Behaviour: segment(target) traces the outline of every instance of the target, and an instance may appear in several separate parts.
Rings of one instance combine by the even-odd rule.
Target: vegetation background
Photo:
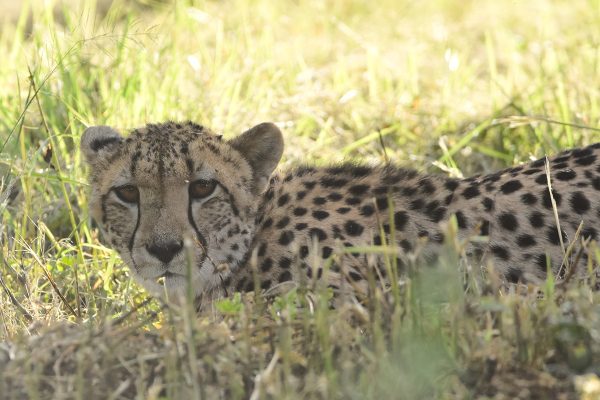
[[[107,398],[275,398],[411,399],[418,398],[600,398],[600,299],[588,284],[547,282],[546,286],[500,289],[496,281],[475,279],[480,267],[467,264],[451,223],[448,227],[447,253],[437,266],[417,266],[389,292],[374,291],[365,305],[351,302],[331,310],[328,292],[318,287],[300,288],[271,302],[253,295],[225,300],[199,319],[185,310],[166,309],[133,283],[116,253],[102,245],[87,210],[85,171],[78,149],[79,137],[87,125],[106,124],[125,130],[153,121],[192,119],[230,137],[261,121],[275,121],[283,130],[287,146],[281,168],[307,162],[322,164],[347,159],[397,163],[425,171],[460,177],[485,172],[600,140],[600,0],[549,1],[443,0],[323,0],[123,1],[4,1],[0,1],[0,179],[0,399]],[[592,259],[600,260],[600,252],[593,242],[588,247]]]

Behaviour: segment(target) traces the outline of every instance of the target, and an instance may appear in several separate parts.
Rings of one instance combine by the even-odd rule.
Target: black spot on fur
[[[482,203],[486,212],[489,212],[493,210],[494,206],[494,201],[490,198],[487,197],[483,199]]]
[[[286,270],[280,274],[278,278],[278,282],[281,283],[286,282],[292,280],[292,276],[290,271]]]
[[[347,212],[351,211],[351,208],[347,207],[341,207],[341,208],[336,209],[337,213],[344,215],[343,214],[349,213]]]
[[[332,254],[333,250],[331,247],[325,246],[322,249],[322,258],[325,259],[326,259]]]
[[[320,185],[326,188],[339,188],[347,184],[348,180],[340,178],[335,178],[325,177],[320,180]]]
[[[554,164],[563,163],[569,160],[571,156],[570,155],[566,155],[566,156],[557,157],[552,160],[553,165]]]
[[[325,219],[329,216],[329,213],[327,211],[321,210],[314,210],[312,214],[313,217],[318,220],[321,221]]]
[[[367,217],[371,216],[375,211],[375,209],[372,205],[368,204],[361,207],[360,212],[361,215]]]
[[[458,227],[462,229],[466,229],[467,227],[467,219],[464,214],[460,211],[457,211],[455,214],[457,222]]]
[[[534,169],[529,169],[522,172],[522,174],[527,175],[532,175],[542,171],[540,169],[532,168]]]
[[[547,237],[550,242],[555,245],[560,245],[561,242],[558,234],[558,230],[556,226],[552,226],[547,229]],[[567,238],[565,233],[563,230],[561,233],[562,235],[563,243],[567,243]]]
[[[287,257],[282,257],[279,261],[279,267],[283,269],[287,269],[290,267],[291,263],[291,259]]]
[[[487,175],[483,180],[483,182],[489,183],[493,183],[499,181],[503,172],[501,171],[495,173]]]
[[[547,185],[548,179],[546,174],[545,173],[541,173],[535,180],[535,182],[541,185]]]
[[[445,217],[446,209],[445,207],[437,207],[438,203],[437,201],[430,203],[427,208],[427,214],[431,221],[436,223],[440,221]],[[434,209],[432,203],[435,203],[435,207]]]
[[[357,205],[361,203],[361,199],[357,197],[350,197],[345,200],[345,203],[352,206]]]
[[[419,183],[421,190],[422,194],[430,194],[434,193],[436,188],[435,187],[432,183],[430,179],[424,178]]]
[[[272,187],[271,188],[270,187],[265,195],[265,199],[268,201],[272,200],[274,196],[274,191]]]
[[[532,227],[536,228],[540,228],[544,226],[545,224],[544,218],[544,214],[541,213],[537,211],[534,211],[529,217],[529,221]]]
[[[347,221],[344,225],[344,229],[347,234],[351,236],[359,236],[363,233],[364,227],[356,222],[352,221]]]
[[[404,239],[405,240],[400,241],[400,245],[404,251],[405,252],[407,253],[411,251],[412,249],[412,245],[408,240]]]
[[[333,238],[336,239],[340,239],[345,240],[344,235],[342,235],[342,231],[339,226],[338,226],[334,224],[331,230],[333,233]]]
[[[298,223],[295,225],[295,229],[300,231],[306,229],[308,225],[305,223]]]
[[[388,198],[386,197],[379,197],[378,199],[377,197],[375,202],[378,210],[381,211],[386,210],[388,207]]]
[[[409,219],[409,215],[404,211],[399,211],[394,213],[394,221],[395,229],[399,231],[402,231],[405,227]]]
[[[520,181],[516,180],[512,180],[503,184],[500,188],[501,191],[505,194],[509,194],[514,192],[517,191],[523,187],[522,183]]]
[[[533,194],[529,193],[525,193],[521,195],[521,200],[523,204],[528,205],[532,205],[536,203],[537,201],[537,199]]]
[[[299,250],[299,254],[301,258],[305,258],[308,256],[309,252],[309,250],[308,246],[304,245],[302,246],[301,246]]]
[[[316,182],[314,181],[305,181],[301,183],[305,186],[305,187],[307,190],[311,190],[316,186]]]
[[[542,193],[542,202],[545,207],[549,209],[553,209],[552,205],[551,198],[549,190],[545,189]],[[555,191],[553,189],[552,192],[552,196],[554,199],[557,207],[559,207],[561,203],[561,195]]]
[[[258,250],[257,255],[260,257],[264,256],[266,254],[266,250],[268,245],[266,242],[262,242],[258,248]]]
[[[447,180],[444,185],[446,189],[450,191],[454,191],[459,185],[459,182],[456,180],[450,179],[452,180]]]
[[[481,223],[480,231],[480,235],[483,236],[489,236],[489,226],[490,224],[488,220],[483,220]]]
[[[490,247],[490,249],[494,255],[495,256],[500,259],[505,261],[509,259],[510,258],[510,254],[507,249],[499,245],[494,245]]]
[[[579,214],[583,214],[587,212],[590,208],[590,202],[584,194],[583,192],[579,191],[572,194],[570,201],[571,207],[574,212]]]
[[[279,238],[279,243],[284,246],[290,244],[294,239],[294,233],[291,231],[285,231],[283,232],[282,232]]]
[[[271,280],[267,279],[262,281],[260,287],[262,290],[266,290],[270,288],[271,286]]]
[[[566,168],[569,166],[568,163],[564,162],[566,163],[560,163],[553,166],[555,170],[558,170]]]
[[[447,205],[449,205],[452,201],[454,196],[452,192],[451,194],[447,195],[444,200],[444,204]]]
[[[590,155],[588,156],[576,159],[575,162],[577,164],[581,166],[587,166],[592,164],[596,162],[597,156],[595,155]]]
[[[295,216],[302,216],[306,214],[307,213],[307,209],[302,207],[298,207],[294,209],[293,212]]]
[[[371,168],[367,166],[353,165],[347,171],[355,178],[360,178],[366,176],[370,174],[372,170]]]
[[[327,235],[322,229],[318,228],[311,228],[309,231],[310,235],[312,236],[316,236],[319,241],[323,241],[323,240],[327,239]]]
[[[403,187],[401,191],[403,195],[408,197],[412,196],[417,193],[418,189],[419,188],[413,187]]]
[[[592,154],[593,152],[592,148],[590,147],[585,147],[587,148],[576,149],[572,151],[572,156],[578,158],[588,156]]]
[[[338,201],[342,199],[343,197],[340,193],[334,192],[327,195],[327,199],[331,201]]]
[[[536,241],[534,237],[528,234],[523,234],[517,237],[517,242],[518,246],[523,247],[530,247],[536,245]]]
[[[462,193],[462,194],[466,199],[470,199],[479,196],[480,194],[479,188],[476,186],[468,186]]]
[[[372,190],[372,193],[377,196],[390,193],[393,191],[393,188],[388,186],[378,186]]]
[[[313,200],[313,204],[318,205],[322,205],[326,203],[328,203],[327,202],[326,198],[322,197],[315,197]]]
[[[597,237],[597,230],[591,227],[586,227],[588,228],[584,228],[582,232],[582,237],[592,239],[590,240],[595,240]]]
[[[421,199],[416,199],[409,204],[409,208],[412,210],[419,210],[423,208],[424,206],[424,201]]]
[[[509,213],[502,213],[499,217],[499,221],[501,226],[505,229],[511,231],[515,231],[518,227],[518,222],[516,218],[513,214]]]
[[[511,283],[517,283],[522,280],[522,272],[520,269],[513,267],[509,267],[507,272],[506,275],[506,280]]]
[[[366,193],[369,189],[369,185],[361,184],[357,185],[352,186],[348,189],[349,193],[355,196],[360,196]]]
[[[544,275],[545,273],[546,275],[549,264],[548,261],[546,254],[542,253],[537,255],[535,258],[536,259],[535,263],[537,266],[539,270],[543,271]]]
[[[266,272],[270,270],[272,268],[273,262],[271,258],[266,258],[262,263],[260,267],[260,268],[262,272]]]
[[[289,200],[289,196],[287,193],[280,196],[277,202],[278,206],[284,206]]]
[[[280,229],[281,229],[287,226],[290,221],[290,218],[286,216],[287,217],[283,217],[276,225],[277,228]]]
[[[571,169],[565,169],[556,173],[555,177],[559,180],[564,181],[568,181],[573,179],[577,176],[576,172]]]

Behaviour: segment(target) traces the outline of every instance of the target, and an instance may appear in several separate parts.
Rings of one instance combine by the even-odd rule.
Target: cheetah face
[[[90,182],[92,191],[89,205],[92,216],[101,226],[110,245],[117,250],[135,278],[154,295],[167,295],[169,300],[179,302],[185,296],[189,276],[194,296],[216,287],[230,274],[242,265],[249,252],[254,237],[257,208],[269,177],[280,159],[283,148],[281,133],[275,125],[267,123],[259,125],[228,142],[198,125],[191,123],[182,124],[166,123],[148,126],[133,131],[126,139],[110,127],[101,126],[88,128],[82,137],[81,148],[91,169]]]

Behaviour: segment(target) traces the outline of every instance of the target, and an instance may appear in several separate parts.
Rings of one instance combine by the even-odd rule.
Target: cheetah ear
[[[261,193],[266,188],[269,177],[277,165],[283,153],[283,138],[281,132],[277,126],[272,123],[262,123],[243,133],[229,142],[236,150],[240,152],[249,163],[254,171],[255,185],[254,189],[256,193]]]
[[[107,154],[116,150],[118,146],[117,145],[124,139],[117,131],[110,127],[106,126],[91,126],[85,130],[82,136],[80,144],[80,148],[89,164],[94,164],[95,162],[101,154]]]

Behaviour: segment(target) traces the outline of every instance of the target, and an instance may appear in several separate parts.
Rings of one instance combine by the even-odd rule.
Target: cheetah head
[[[182,124],[169,122],[162,124],[151,124],[135,130],[126,138],[110,127],[98,126],[88,128],[81,138],[81,149],[90,167],[91,194],[89,204],[91,214],[103,229],[105,238],[111,246],[118,251],[136,279],[154,295],[167,295],[169,300],[180,301],[185,293],[189,275],[195,296],[216,287],[242,264],[251,247],[255,228],[255,219],[261,196],[267,186],[269,177],[279,161],[283,150],[283,140],[279,129],[271,123],[260,124],[227,142],[201,126],[190,122]]]

